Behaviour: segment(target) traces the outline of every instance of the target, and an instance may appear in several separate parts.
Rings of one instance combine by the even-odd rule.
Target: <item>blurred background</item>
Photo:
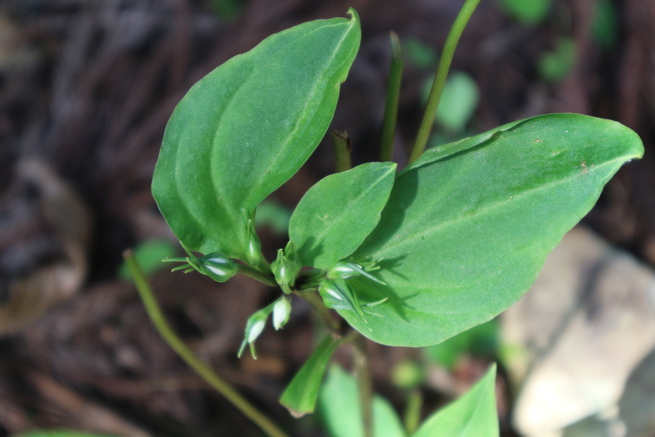
[[[268,288],[241,276],[221,285],[199,275],[170,274],[158,261],[180,251],[150,195],[150,183],[165,125],[176,104],[195,81],[231,57],[248,50],[270,34],[308,20],[344,16],[350,5],[360,13],[363,36],[361,49],[343,89],[332,128],[347,131],[352,139],[354,164],[376,159],[390,56],[389,31],[394,30],[400,37],[405,59],[395,157],[405,163],[443,42],[463,2],[459,0],[275,0],[0,0],[0,437],[37,429],[66,428],[101,432],[119,436],[259,436],[257,429],[191,371],[167,347],[153,329],[122,264],[122,251],[135,247],[171,323],[198,355],[297,437],[328,435],[318,415],[295,421],[277,402],[278,396],[312,350],[315,323],[309,307],[296,300],[290,324],[280,333],[266,331],[258,341],[258,360],[235,358],[247,317],[275,297]],[[431,144],[442,144],[521,118],[551,112],[577,112],[616,120],[635,130],[645,143],[645,158],[625,166],[607,187],[595,209],[553,255],[535,288],[505,317],[440,346],[423,350],[369,345],[375,387],[399,412],[413,395],[421,397],[425,414],[465,392],[493,360],[501,364],[497,393],[503,435],[655,436],[655,278],[655,208],[652,203],[655,185],[655,0],[482,0],[458,46]],[[296,202],[309,187],[334,168],[331,145],[326,141],[303,169],[258,211],[258,228],[269,259],[286,241],[286,224]],[[349,350],[339,350],[335,359],[349,368]]]

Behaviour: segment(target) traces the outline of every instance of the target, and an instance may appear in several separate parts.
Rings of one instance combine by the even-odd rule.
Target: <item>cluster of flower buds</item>
[[[291,310],[290,298],[286,296],[280,296],[276,301],[252,314],[247,320],[244,337],[238,352],[239,359],[245,349],[249,344],[252,357],[256,359],[256,353],[254,343],[263,331],[269,316],[273,313],[273,324],[275,329],[279,330],[286,324],[289,319]]]
[[[379,268],[375,262],[365,264],[359,264],[348,261],[340,261],[332,268],[327,271],[325,279],[320,282],[318,287],[319,293],[323,299],[327,307],[339,310],[346,310],[355,312],[362,321],[367,324],[364,313],[378,316],[380,315],[366,309],[369,307],[381,304],[388,299],[386,298],[370,303],[360,303],[356,294],[351,291],[345,279],[362,276],[380,284],[385,285],[385,283],[372,275],[369,272]]]
[[[290,294],[295,283],[296,278],[302,266],[301,262],[295,250],[293,242],[289,241],[284,250],[280,249],[278,251],[276,260],[270,265],[277,283],[281,287],[285,294]]]
[[[183,245],[182,245],[188,256],[181,258],[167,258],[162,261],[167,262],[183,262],[184,264],[173,268],[172,271],[183,271],[187,273],[194,270],[213,279],[218,282],[225,282],[236,274],[239,268],[237,263],[217,252],[211,253],[197,258]]]

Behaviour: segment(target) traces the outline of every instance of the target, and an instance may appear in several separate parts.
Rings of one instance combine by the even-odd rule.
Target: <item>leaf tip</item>
[[[308,414],[313,413],[313,411],[303,411],[295,410],[285,405],[291,416],[295,418],[295,419],[299,419]]]
[[[348,10],[347,14],[350,15],[352,21],[356,22],[354,23],[359,23],[360,21],[359,15],[356,10],[352,7],[351,6]]]

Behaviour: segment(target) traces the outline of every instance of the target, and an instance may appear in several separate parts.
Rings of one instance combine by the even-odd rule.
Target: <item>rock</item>
[[[503,338],[510,348],[518,346],[523,354],[514,354],[518,359],[509,362],[511,378],[515,384],[523,380],[514,411],[514,426],[519,432],[529,436],[549,435],[585,418],[611,410],[619,401],[630,375],[655,346],[655,274],[628,254],[613,248],[584,228],[578,227],[571,231],[549,257],[540,276],[531,290],[513,307],[503,315]]]

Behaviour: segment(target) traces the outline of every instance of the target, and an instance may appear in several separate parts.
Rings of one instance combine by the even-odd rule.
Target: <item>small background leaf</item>
[[[268,226],[277,236],[288,236],[288,230],[289,222],[292,212],[288,208],[274,200],[269,200],[267,199],[258,205],[256,212],[256,217],[255,224],[257,227],[264,226]]]
[[[498,0],[499,5],[511,16],[518,21],[524,24],[534,26],[544,21],[551,9],[552,5],[552,0]]]
[[[464,355],[472,355],[489,358],[494,358],[498,355],[500,342],[500,330],[498,321],[495,319],[488,322],[481,324],[450,338],[443,342],[436,345],[429,346],[424,349],[425,354],[432,360],[453,371],[460,358]]]
[[[574,40],[569,37],[557,39],[554,49],[550,52],[544,54],[539,60],[537,67],[541,77],[550,82],[559,82],[566,78],[573,69],[576,57],[577,49]]]
[[[454,71],[449,76],[445,84],[436,115],[436,122],[443,128],[453,133],[463,132],[473,115],[479,101],[479,90],[476,82],[469,74],[459,71]],[[426,103],[432,86],[433,78],[425,82],[424,93],[424,100]]]
[[[396,163],[375,163],[362,164],[350,170],[328,176],[321,180],[308,191],[299,203],[291,218],[289,230],[290,238],[295,244],[299,255],[304,265],[320,268],[331,268],[338,262],[353,253],[375,227],[380,219],[380,213],[388,200],[394,181]]]
[[[174,245],[167,241],[161,240],[152,240],[139,243],[134,250],[134,254],[145,275],[151,274],[162,268],[171,268],[161,261],[168,257],[175,257],[177,253],[177,249]],[[122,279],[131,280],[131,274],[125,262],[120,265],[118,276]]]
[[[363,437],[363,428],[356,382],[353,377],[334,364],[330,369],[328,375],[319,395],[319,408],[327,429],[332,437]],[[379,396],[375,396],[373,401],[374,437],[405,437],[406,435],[398,415],[388,401]]]
[[[492,365],[485,376],[472,387],[465,395],[436,413],[426,420],[413,437],[430,437],[437,436],[460,437],[498,437],[499,429],[495,398],[495,386],[496,366]]]

